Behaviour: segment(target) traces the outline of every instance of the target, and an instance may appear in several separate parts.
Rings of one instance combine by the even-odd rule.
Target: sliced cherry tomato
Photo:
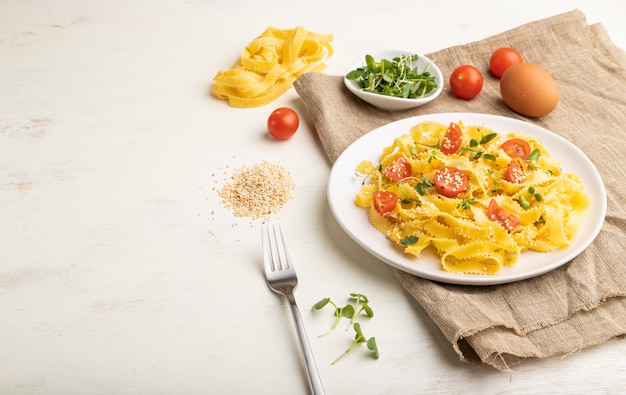
[[[530,147],[528,142],[522,139],[511,139],[504,142],[501,147],[509,157],[514,158],[520,158],[525,160],[530,154]]]
[[[514,49],[506,47],[504,47],[496,50],[492,55],[490,59],[489,65],[491,73],[496,77],[500,78],[505,71],[512,65],[524,61],[520,53]]]
[[[299,118],[297,114],[293,109],[286,107],[282,107],[273,111],[270,115],[267,122],[267,128],[270,134],[275,138],[279,140],[286,140],[293,136],[298,128],[299,124]]]
[[[462,132],[458,124],[451,122],[449,127],[440,146],[440,151],[446,155],[450,155],[456,153],[459,149],[461,145],[462,141]]]
[[[451,198],[457,197],[460,194],[467,188],[468,182],[468,177],[464,172],[457,168],[453,167],[446,167],[436,170],[433,179],[435,187],[438,193],[444,196]]]
[[[391,163],[384,171],[383,176],[389,178],[392,182],[396,182],[404,179],[411,176],[411,166],[405,158],[400,156]]]
[[[398,198],[396,194],[392,192],[384,190],[379,190],[374,192],[372,196],[375,210],[382,215],[391,211],[395,208],[397,204]]]
[[[505,177],[506,181],[517,184],[523,183],[527,175],[527,164],[522,158],[517,157],[512,159],[507,169]]]
[[[450,86],[454,94],[459,98],[467,100],[471,99],[478,95],[482,89],[483,85],[483,79],[482,75],[478,69],[471,65],[462,65],[455,69],[450,76]]]
[[[507,231],[511,231],[521,223],[520,218],[514,214],[510,213],[503,208],[499,206],[497,202],[493,199],[489,202],[488,211],[488,215],[491,220],[496,222],[503,226]]]

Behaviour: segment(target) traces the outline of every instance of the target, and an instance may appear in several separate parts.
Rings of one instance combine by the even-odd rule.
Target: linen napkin
[[[483,40],[449,48],[426,55],[436,62],[446,77],[458,66],[467,63],[480,67],[485,79],[483,90],[477,98],[467,101],[455,99],[447,86],[439,98],[425,106],[401,112],[388,112],[377,109],[355,97],[343,86],[343,76],[331,76],[319,73],[304,74],[293,84],[313,122],[327,156],[332,163],[349,144],[368,131],[398,119],[430,113],[453,112],[491,113],[521,119],[541,126],[562,136],[583,150],[599,170],[606,188],[608,204],[605,222],[597,238],[583,253],[560,268],[535,278],[502,285],[483,286],[451,285],[423,279],[391,268],[399,282],[410,295],[416,299],[438,326],[463,362],[487,364],[497,369],[507,369],[527,359],[569,355],[626,333],[626,260],[622,251],[626,243],[626,169],[624,162],[626,147],[626,101],[623,90],[626,85],[626,53],[612,43],[602,24],[587,25],[584,13],[576,9],[569,12],[529,23]],[[488,73],[488,60],[493,50],[505,46],[516,48],[526,61],[540,64],[554,76],[560,88],[560,102],[553,112],[539,119],[526,118],[511,111],[504,105],[499,92],[499,81]]]

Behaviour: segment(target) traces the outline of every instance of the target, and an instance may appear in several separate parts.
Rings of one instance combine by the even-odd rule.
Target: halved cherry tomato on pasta
[[[462,141],[462,132],[458,124],[451,122],[449,127],[440,146],[440,151],[446,155],[450,155],[456,153],[459,149],[461,145]]]
[[[411,176],[411,166],[408,162],[404,157],[400,156],[391,163],[384,171],[383,176],[389,178],[392,182],[396,182],[404,179]]]
[[[453,167],[444,167],[436,170],[433,179],[435,187],[438,193],[449,198],[457,197],[460,194],[467,188],[468,182],[468,177],[464,172],[457,168]]]
[[[510,139],[504,142],[501,146],[505,153],[512,158],[520,158],[525,160],[530,154],[530,147],[528,142],[522,139],[516,139]]]
[[[522,158],[517,157],[513,158],[508,167],[505,176],[506,181],[512,183],[519,184],[523,183],[527,175],[527,163]]]
[[[511,231],[521,223],[520,219],[517,215],[509,213],[507,210],[498,205],[498,203],[493,199],[489,202],[488,211],[488,216],[491,220],[496,222],[503,226],[507,231]]]
[[[392,192],[384,190],[379,190],[374,192],[372,196],[374,207],[377,212],[382,215],[391,211],[397,206],[398,198],[396,194]]]

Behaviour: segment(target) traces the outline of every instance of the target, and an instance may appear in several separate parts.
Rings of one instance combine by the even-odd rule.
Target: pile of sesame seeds
[[[232,210],[234,215],[238,217],[249,217],[253,219],[263,218],[276,213],[292,198],[291,192],[296,187],[290,172],[280,165],[263,161],[259,164],[248,166],[244,166],[236,170],[231,177],[231,182],[225,185],[219,192],[223,205]]]

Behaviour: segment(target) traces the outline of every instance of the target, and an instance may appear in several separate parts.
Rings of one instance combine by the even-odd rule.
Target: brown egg
[[[544,69],[536,64],[523,62],[515,64],[507,69],[503,74],[500,81],[500,89],[503,100],[511,109],[523,115],[531,117],[540,117],[546,115],[555,109],[559,100],[559,92],[557,83],[551,75]]]

